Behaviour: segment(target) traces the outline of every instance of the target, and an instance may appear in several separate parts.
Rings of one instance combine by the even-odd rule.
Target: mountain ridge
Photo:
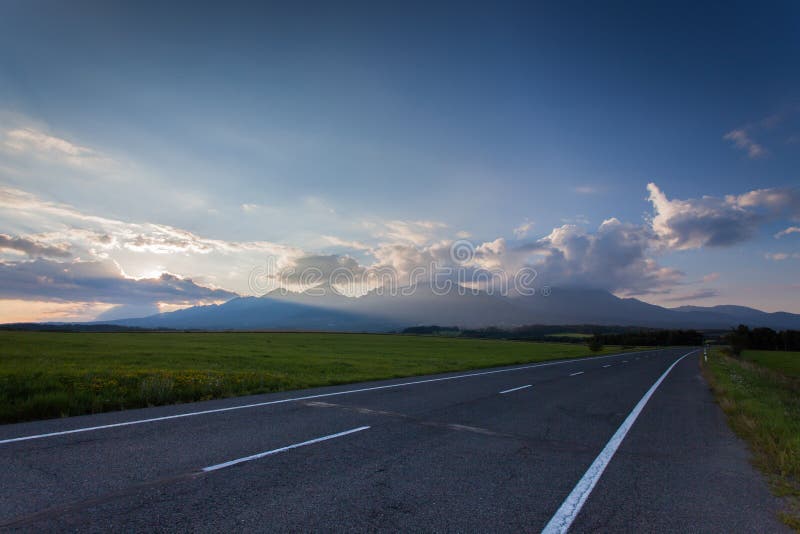
[[[604,290],[573,288],[554,288],[549,296],[502,296],[458,286],[442,295],[429,285],[425,284],[389,292],[372,291],[360,297],[347,297],[336,291],[316,295],[312,288],[301,293],[272,292],[260,297],[238,297],[221,304],[197,306],[144,317],[95,322],[130,327],[219,330],[240,329],[330,330],[339,331],[387,331],[427,324],[452,324],[466,329],[492,326],[513,327],[531,324],[576,324],[621,325],[661,328],[730,328],[742,323],[754,327],[769,327],[779,329],[800,329],[800,315],[783,312],[771,313],[743,306],[725,305],[708,307],[690,306],[667,308],[632,298],[620,298]]]

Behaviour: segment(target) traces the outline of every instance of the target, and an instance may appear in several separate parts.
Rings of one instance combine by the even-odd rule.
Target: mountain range
[[[743,306],[683,306],[669,309],[633,298],[620,298],[607,291],[577,288],[553,288],[549,295],[503,296],[456,287],[445,295],[437,294],[431,286],[422,284],[413,287],[403,288],[393,294],[374,290],[359,298],[346,297],[330,286],[320,286],[296,293],[276,290],[261,297],[239,297],[218,305],[203,305],[145,317],[105,321],[101,323],[128,327],[221,330],[315,330],[379,332],[396,330],[411,326],[436,324],[473,328],[492,326],[509,327],[533,324],[576,324],[621,325],[665,328],[726,329],[741,324],[778,329],[800,329],[800,315],[783,312],[769,313]]]

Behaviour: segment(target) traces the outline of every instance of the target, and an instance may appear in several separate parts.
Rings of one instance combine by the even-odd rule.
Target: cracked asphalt
[[[0,529],[7,531],[281,531],[429,531],[434,532],[541,531],[642,396],[675,360],[691,349],[675,348],[641,353],[499,369],[419,377],[11,425],[0,426],[0,459],[3,481],[0,497]],[[571,532],[785,532],[775,513],[779,505],[761,475],[750,465],[747,447],[731,433],[699,372],[697,352],[683,359],[659,386],[619,448],[572,525]],[[10,442],[3,440],[127,422],[133,424]],[[206,473],[204,468],[266,452],[271,454]],[[224,408],[236,409],[140,423],[136,421]]]

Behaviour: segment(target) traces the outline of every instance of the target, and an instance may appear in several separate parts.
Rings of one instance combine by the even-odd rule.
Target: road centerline
[[[655,382],[639,401],[590,466],[571,492],[564,501],[543,530],[541,534],[563,534],[567,532],[577,516],[625,437],[648,402],[658,387],[677,364],[691,354],[698,352],[694,349],[675,360],[670,366]]]
[[[532,387],[532,386],[533,385],[529,384],[505,390],[499,392],[499,394],[505,394],[524,389]]]
[[[578,376],[579,375],[584,374],[584,371],[577,371],[579,372],[572,373],[569,375],[570,377],[574,376]]]
[[[202,472],[209,472],[218,470],[233,466],[242,463],[255,460],[290,450],[309,445],[341,437],[358,432],[369,429],[369,425],[360,427],[337,433],[317,438],[294,444],[263,452],[225,462],[202,468]]]

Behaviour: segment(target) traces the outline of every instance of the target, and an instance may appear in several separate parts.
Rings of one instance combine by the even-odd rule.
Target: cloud
[[[743,208],[763,208],[768,210],[774,214],[787,214],[793,217],[800,217],[800,194],[797,190],[785,188],[781,189],[777,188],[754,190],[737,196],[729,195],[725,197],[727,203]]]
[[[712,272],[707,274],[702,277],[702,282],[705,283],[710,283],[716,281],[720,278],[720,273],[716,272]]]
[[[383,228],[379,230],[376,235],[397,242],[410,243],[416,245],[421,245],[428,243],[434,239],[438,231],[447,227],[447,225],[443,223],[435,221],[414,221],[393,220],[382,223]]]
[[[5,234],[0,234],[0,250],[5,249],[21,252],[29,256],[34,257],[40,256],[58,258],[67,258],[72,255],[67,245],[55,246],[50,246],[37,241],[38,240],[21,237],[15,237]]]
[[[766,259],[774,261],[783,261],[789,259],[796,259],[800,258],[800,253],[767,253],[765,255]]]
[[[764,156],[768,153],[765,148],[750,137],[746,128],[739,128],[726,133],[723,137],[723,139],[730,141],[738,148],[745,151],[750,159],[756,159]]]
[[[142,304],[163,302],[178,303],[191,303],[228,300],[238,295],[226,290],[201,286],[189,279],[166,273],[157,278],[141,279],[126,278],[113,262],[84,261],[60,262],[42,259],[32,261],[10,262],[0,262],[0,299],[28,299],[36,301],[55,301],[100,302],[116,304]]]
[[[572,188],[573,192],[578,194],[587,195],[594,194],[598,192],[597,188],[593,186],[584,185],[582,186],[576,186]]]
[[[7,213],[13,221],[28,226],[38,226],[46,230],[34,236],[43,245],[70,243],[72,247],[90,256],[95,256],[102,252],[121,250],[145,254],[165,255],[184,254],[198,254],[207,255],[213,253],[224,255],[247,252],[263,255],[298,256],[303,253],[297,248],[264,241],[247,241],[241,242],[207,238],[186,230],[168,225],[147,222],[137,223],[102,217],[84,213],[67,204],[44,200],[22,190],[0,186],[0,214]]]
[[[800,227],[795,226],[791,226],[775,234],[774,237],[777,239],[796,233],[800,233]]]
[[[31,155],[40,159],[55,161],[82,168],[103,166],[107,166],[114,163],[111,159],[90,148],[73,143],[65,139],[48,134],[40,130],[29,127],[11,129],[5,132],[4,146],[14,152]]]
[[[535,224],[527,219],[521,224],[512,230],[516,238],[519,239],[524,238],[533,227]]]
[[[655,183],[649,183],[647,187],[649,194],[649,200],[652,204],[655,213],[651,220],[652,229],[662,244],[669,248],[681,250],[705,247],[726,246],[745,241],[753,235],[762,219],[759,215],[740,206],[736,199],[726,198],[704,197],[700,199],[678,200],[669,200]]]
[[[332,245],[360,251],[368,251],[372,249],[372,246],[360,241],[356,240],[349,240],[343,239],[333,236],[323,235],[322,238]]]
[[[746,152],[749,158],[756,159],[768,155],[769,151],[762,142],[755,139],[756,135],[761,139],[765,138],[771,143],[791,143],[797,132],[797,118],[800,113],[800,106],[794,105],[785,108],[778,112],[767,116],[759,120],[734,129],[724,135],[723,139],[732,142],[735,147]]]
[[[666,302],[678,302],[698,300],[711,298],[719,296],[719,291],[716,289],[707,288],[705,289],[700,289],[694,292],[687,294],[668,297],[661,299]]]
[[[564,225],[555,229],[546,237],[523,248],[541,254],[545,258],[533,264],[539,272],[539,280],[548,285],[566,285],[599,288],[631,295],[664,292],[680,281],[684,274],[675,269],[660,266],[649,254],[653,240],[649,227],[623,223],[614,217],[604,221],[593,234],[575,225]]]
[[[46,302],[89,302],[117,307],[108,313],[130,313],[131,307],[150,311],[154,305],[180,307],[190,303],[223,300],[237,294],[264,292],[252,285],[253,275],[268,258],[271,263],[266,277],[297,290],[315,283],[300,274],[311,269],[317,281],[344,270],[357,278],[391,268],[395,274],[393,280],[398,286],[425,281],[433,266],[458,269],[468,277],[480,272],[505,273],[510,278],[521,269],[529,266],[538,272],[537,285],[602,288],[623,295],[666,294],[685,283],[682,271],[661,265],[658,257],[673,250],[736,244],[750,237],[764,221],[800,212],[797,192],[791,189],[761,189],[721,198],[670,199],[652,182],[648,187],[653,216],[636,225],[610,217],[593,230],[577,224],[563,224],[539,239],[523,242],[534,226],[527,220],[515,229],[516,242],[499,238],[469,243],[468,234],[452,231],[442,222],[427,220],[363,220],[354,224],[362,234],[356,239],[325,235],[316,237],[323,252],[332,245],[336,255],[263,241],[232,241],[207,237],[183,228],[151,222],[132,222],[93,215],[62,203],[46,200],[17,189],[0,187],[0,222],[11,221],[14,234],[0,234],[0,248],[27,254],[30,260],[0,263],[0,299],[28,299]],[[383,283],[380,274],[361,287],[367,290]],[[715,272],[703,278],[704,284],[715,281]],[[453,254],[456,244],[466,255]],[[50,261],[70,258],[74,261]]]

